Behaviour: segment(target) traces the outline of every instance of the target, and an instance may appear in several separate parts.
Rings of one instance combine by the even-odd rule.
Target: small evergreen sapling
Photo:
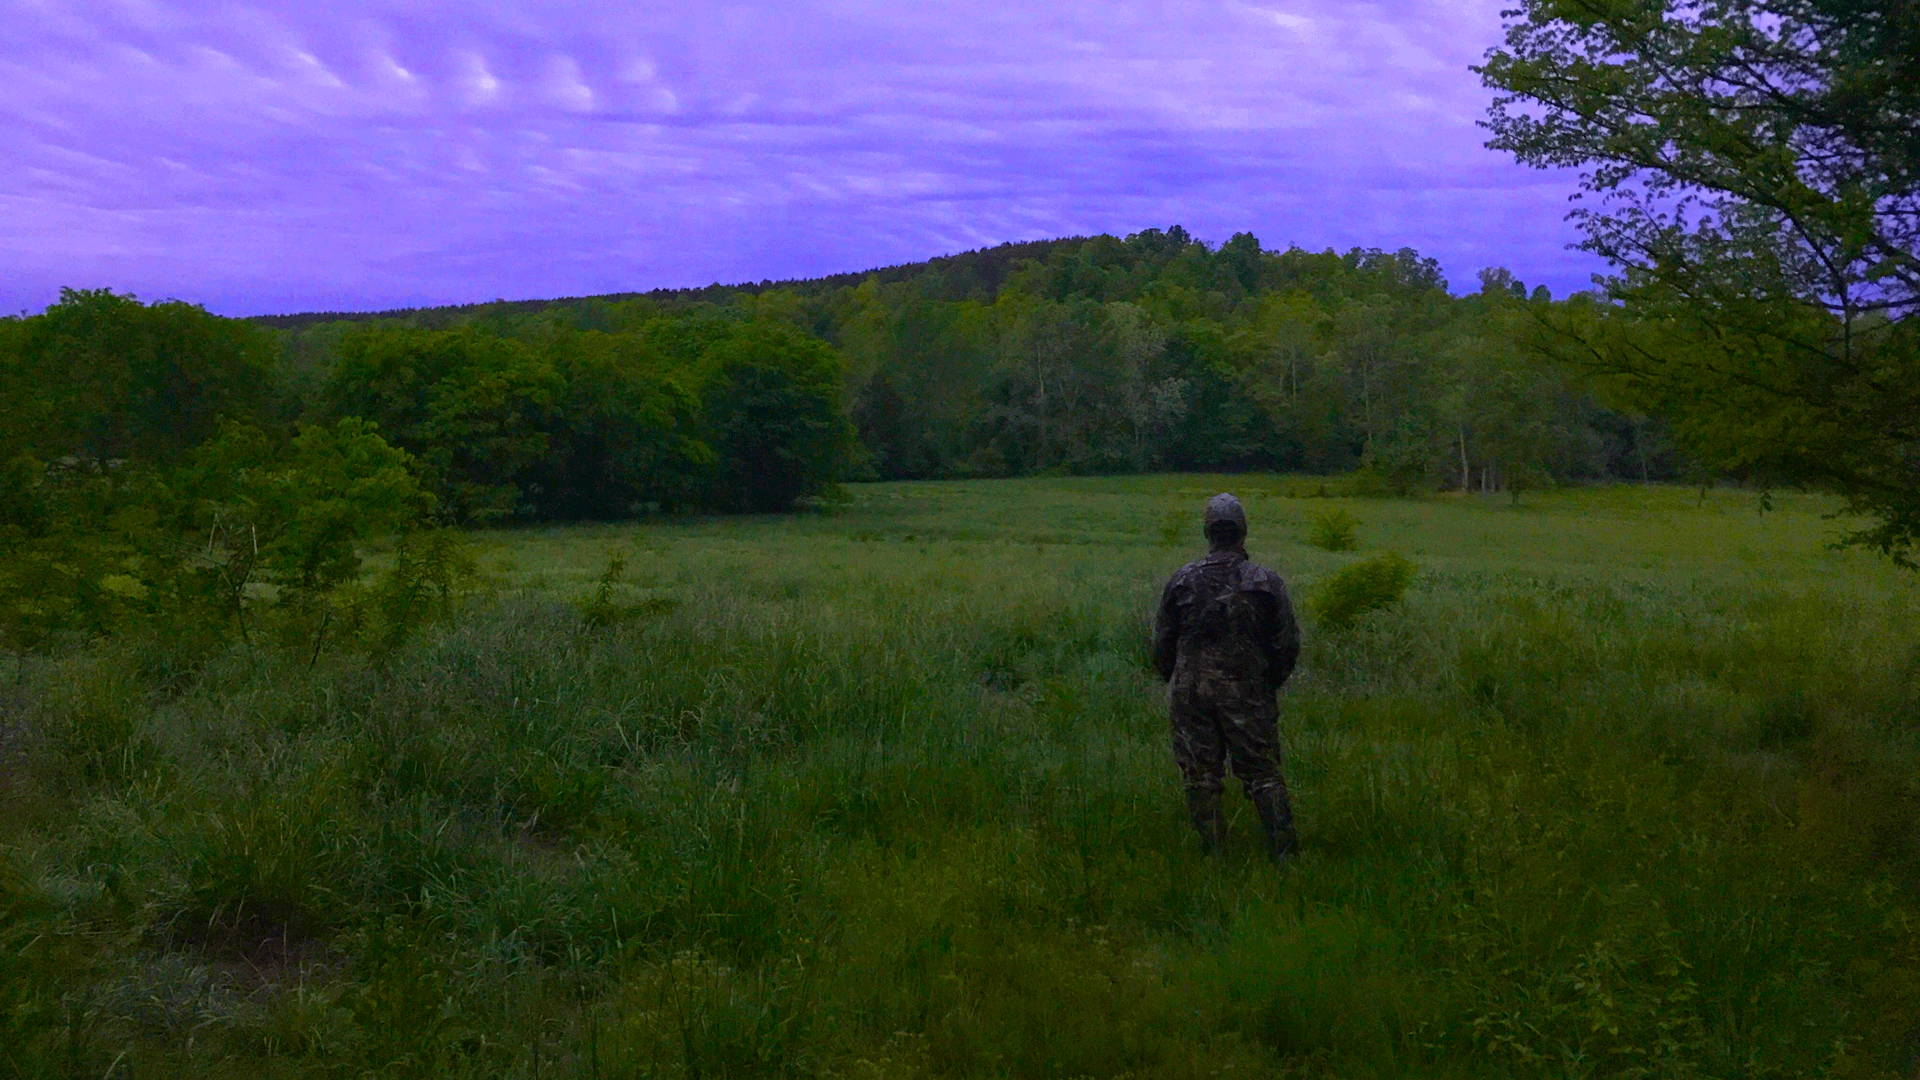
[[[1312,594],[1308,606],[1321,625],[1330,629],[1344,629],[1366,613],[1388,607],[1400,601],[1415,574],[1416,566],[1396,552],[1385,552],[1345,567],[1322,583]]]
[[[1336,508],[1316,515],[1310,520],[1305,537],[1306,543],[1326,551],[1347,551],[1357,548],[1357,528],[1360,522],[1344,510]]]

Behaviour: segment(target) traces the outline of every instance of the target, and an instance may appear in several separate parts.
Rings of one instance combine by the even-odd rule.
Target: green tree
[[[24,454],[45,462],[76,459],[94,463],[172,461],[216,434],[223,420],[248,421],[263,418],[274,406],[278,350],[270,334],[246,322],[215,316],[194,305],[172,301],[148,305],[108,290],[62,290],[59,301],[37,316],[0,321],[0,445],[9,457]]]
[[[181,557],[172,581],[155,580],[151,587],[172,587],[183,601],[197,596],[229,619],[242,634],[248,633],[249,613],[260,601],[259,586],[270,588],[271,602],[282,609],[306,611],[361,575],[360,542],[370,537],[408,531],[426,515],[434,501],[413,476],[409,455],[385,442],[366,419],[346,418],[330,424],[302,424],[295,438],[279,442],[260,428],[236,424],[196,450],[188,464],[170,479],[173,512],[164,536],[193,538],[190,545],[173,545]],[[148,558],[147,563],[167,570],[166,561]]]
[[[563,338],[552,351],[565,387],[553,415],[549,456],[531,474],[535,510],[543,519],[609,519],[629,516],[639,506],[680,507],[698,503],[701,483],[713,464],[713,452],[700,438],[701,405],[685,373],[672,371],[658,354],[634,335],[588,332]]]
[[[701,359],[707,441],[716,455],[714,489],[718,505],[731,509],[762,513],[788,510],[801,497],[820,494],[837,481],[852,444],[853,428],[848,419],[839,357],[827,343],[779,324],[744,324],[725,339],[707,348]]]
[[[383,325],[361,328],[344,336],[326,387],[327,410],[335,417],[360,417],[374,422],[387,439],[416,456],[445,513],[457,522],[493,521],[529,510],[540,493],[528,490],[550,453],[553,412],[565,386],[552,361],[525,343],[467,328],[456,330],[427,330]]]
[[[1083,381],[1075,361],[1083,358],[1078,346],[1079,329],[1068,306],[1021,293],[1008,293],[996,307],[1001,317],[999,391],[997,395],[1012,457],[1031,470],[1058,469],[1069,455],[1075,407],[1082,395]]]
[[[1409,415],[1394,418],[1368,444],[1362,458],[1365,473],[1395,494],[1403,496],[1433,488],[1440,465],[1441,455],[1436,439],[1423,422],[1423,418]]]
[[[1150,380],[1150,374],[1165,352],[1167,337],[1165,330],[1152,322],[1138,304],[1117,300],[1105,305],[1106,343],[1116,359],[1119,402],[1127,423],[1129,440],[1127,458],[1135,470],[1145,470],[1154,458],[1160,433],[1185,411],[1178,380]]]
[[[1504,268],[1482,270],[1480,292],[1466,300],[1470,312],[1444,355],[1452,370],[1440,408],[1453,414],[1464,491],[1471,488],[1472,462],[1477,460],[1483,490],[1505,490],[1517,504],[1525,491],[1550,487],[1556,482],[1598,472],[1599,438],[1587,423],[1585,402],[1567,380],[1567,372],[1557,365],[1525,361],[1522,343],[1541,319],[1539,307],[1548,301],[1529,301],[1526,287]]]
[[[1550,347],[1603,375],[1629,403],[1665,415],[1686,447],[1709,462],[1768,480],[1814,484],[1838,490],[1872,524],[1850,537],[1913,567],[1920,550],[1920,204],[1920,8],[1901,0],[1524,0],[1500,47],[1477,70],[1500,93],[1489,114],[1490,144],[1538,167],[1579,167],[1587,203],[1572,214],[1585,231],[1584,245],[1619,269],[1607,286],[1620,311],[1576,305]]]
[[[1258,289],[1263,262],[1263,251],[1257,238],[1251,232],[1242,232],[1232,236],[1219,250],[1216,257],[1233,281],[1246,293],[1251,294]]]

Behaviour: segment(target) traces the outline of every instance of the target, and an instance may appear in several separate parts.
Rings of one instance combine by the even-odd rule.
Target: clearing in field
[[[4,972],[17,1045],[62,1047],[49,1066],[142,1075],[909,1076],[1909,1076],[1920,1063],[1920,923],[1915,922],[1920,585],[1864,554],[1828,550],[1827,501],[1794,495],[1763,516],[1748,492],[1603,488],[1507,499],[1328,500],[1286,477],[1168,477],[864,485],[836,514],[483,533],[475,542],[493,592],[387,660],[235,653],[170,697],[145,690],[130,653],[20,661],[3,699],[14,755],[0,830],[14,864],[0,933],[51,943]],[[1226,854],[1203,859],[1184,816],[1159,686],[1146,664],[1146,620],[1165,575],[1198,552],[1201,501],[1224,488],[1246,501],[1253,557],[1281,571],[1301,603],[1339,566],[1395,549],[1420,568],[1405,601],[1336,630],[1314,625],[1281,714],[1303,854],[1283,872],[1260,857],[1257,823],[1234,790]],[[1324,552],[1302,542],[1316,515],[1337,508],[1358,519],[1356,551]]]

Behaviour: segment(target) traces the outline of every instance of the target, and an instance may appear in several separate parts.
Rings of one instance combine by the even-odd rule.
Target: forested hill
[[[53,494],[80,496],[95,479],[152,476],[157,490],[189,490],[188,475],[254,476],[244,464],[316,456],[308,480],[323,487],[395,451],[441,521],[611,519],[659,509],[780,512],[845,480],[1249,469],[1345,474],[1381,493],[1463,488],[1512,492],[1592,478],[1672,478],[1680,468],[1658,423],[1607,408],[1569,375],[1536,359],[1542,324],[1601,311],[1588,299],[1557,301],[1496,268],[1481,272],[1477,290],[1452,293],[1434,261],[1409,250],[1267,250],[1249,233],[1209,245],[1176,228],[997,247],[873,272],[810,281],[339,316],[225,320],[187,303],[146,304],[105,291],[70,291],[42,314],[0,321],[0,461],[40,463],[0,478],[0,496],[54,521]]]
[[[1014,243],[870,270],[841,273],[810,279],[766,280],[729,285],[717,283],[704,287],[534,300],[510,300],[419,308],[390,309],[376,312],[313,312],[251,317],[251,321],[278,329],[292,329],[316,323],[340,321],[407,320],[421,326],[451,326],[489,315],[525,316],[587,302],[612,302],[642,299],[669,306],[685,306],[705,303],[726,304],[741,295],[756,295],[773,289],[812,293],[857,285],[871,277],[884,286],[938,273],[945,299],[992,300],[1009,275],[1024,261],[1044,261],[1059,247],[1077,245],[1086,238],[1076,237]]]
[[[1450,487],[1501,490],[1604,477],[1671,478],[1679,466],[1657,424],[1608,410],[1566,378],[1527,359],[1523,342],[1552,298],[1496,268],[1483,272],[1477,289],[1454,295],[1434,262],[1413,252],[1269,250],[1245,232],[1217,246],[1177,228],[1013,244],[869,272],[800,281],[544,301],[504,302],[356,316],[288,316],[256,321],[282,328],[291,370],[337,386],[341,348],[370,323],[394,331],[450,331],[508,340],[564,369],[584,343],[613,352],[624,371],[658,373],[711,406],[700,350],[744,327],[776,327],[830,344],[838,364],[839,403],[858,438],[837,468],[843,477],[916,478],[1181,469],[1269,469],[1338,473],[1365,468],[1368,481],[1395,490]],[[636,502],[673,502],[661,490],[620,482]],[[611,507],[621,498],[609,493],[590,502]]]

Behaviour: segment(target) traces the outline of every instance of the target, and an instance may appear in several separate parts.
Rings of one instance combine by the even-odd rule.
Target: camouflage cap
[[[1211,527],[1215,522],[1230,522],[1236,525],[1243,536],[1247,531],[1247,522],[1244,510],[1238,499],[1227,493],[1221,493],[1211,498],[1206,505],[1203,528]]]

